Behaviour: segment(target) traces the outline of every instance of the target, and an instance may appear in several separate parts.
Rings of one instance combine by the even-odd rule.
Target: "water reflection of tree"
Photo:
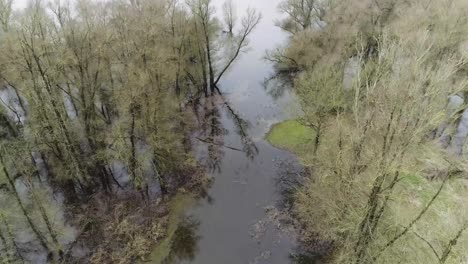
[[[247,133],[250,123],[244,119],[242,119],[238,113],[231,107],[227,100],[223,97],[222,97],[225,108],[226,106],[228,116],[232,119],[236,128],[236,133],[240,136],[242,145],[242,150],[246,153],[247,157],[252,159],[260,152],[251,137]]]
[[[277,169],[278,173],[276,177],[276,184],[282,198],[277,202],[278,209],[288,216],[284,219],[282,219],[281,225],[288,225],[294,222],[289,216],[291,215],[294,204],[294,196],[297,192],[297,189],[304,184],[307,179],[306,175],[310,175],[310,172],[296,161],[287,159],[279,162],[277,165]],[[324,263],[322,260],[328,251],[331,245],[330,241],[323,241],[318,239],[314,239],[300,244],[290,255],[291,263],[298,264],[313,264]]]
[[[219,109],[217,105],[215,97],[211,96],[212,97],[207,97],[200,100],[200,111],[198,111],[199,120],[201,129],[201,133],[198,139],[203,142],[207,144],[207,167],[212,171],[220,171],[220,166],[224,152],[223,145],[224,147],[224,137],[228,132],[223,126],[221,122],[221,117]]]
[[[169,257],[164,263],[176,263],[180,261],[192,261],[194,260],[198,250],[198,241],[201,237],[197,234],[200,225],[199,221],[192,218],[192,217],[188,217],[183,219],[175,232],[174,238],[171,244],[171,253]]]
[[[196,111],[201,128],[199,140],[207,144],[207,167],[212,171],[216,171],[220,172],[221,169],[220,165],[224,154],[224,149],[227,149],[244,152],[246,156],[252,159],[258,154],[258,148],[248,134],[249,123],[240,116],[220,93],[219,95],[203,98],[198,101],[199,105],[196,109]],[[235,133],[240,137],[242,146],[239,147],[226,145],[224,142],[224,136],[230,132],[225,128],[221,120],[220,105],[225,107],[227,116],[233,121],[235,128]]]
[[[292,256],[291,257],[291,258],[294,264],[316,264],[323,263],[322,261],[321,263],[320,257],[310,254],[296,254]]]
[[[275,178],[275,181],[277,188],[281,195],[278,206],[285,210],[291,210],[294,202],[295,201],[294,196],[296,193],[298,188],[303,185],[306,178],[307,173],[305,168],[298,163],[297,160],[283,160],[278,162],[277,167],[277,174]]]
[[[292,88],[293,78],[294,80],[294,74],[287,72],[275,72],[270,76],[263,81],[263,86],[267,93],[275,99],[277,99],[283,96],[286,91]]]

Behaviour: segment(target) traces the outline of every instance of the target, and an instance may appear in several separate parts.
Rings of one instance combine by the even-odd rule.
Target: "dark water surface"
[[[250,38],[250,49],[236,63],[219,85],[223,95],[207,99],[203,103],[202,109],[205,125],[203,130],[196,136],[203,141],[197,140],[197,153],[199,160],[206,164],[214,181],[206,198],[199,201],[191,208],[187,208],[185,215],[173,241],[173,257],[171,263],[215,264],[283,264],[292,263],[289,256],[296,246],[294,233],[274,218],[277,212],[274,208],[282,198],[277,183],[279,162],[293,160],[292,155],[271,146],[263,139],[270,126],[288,118],[294,113],[294,96],[286,90],[280,97],[273,97],[264,86],[264,80],[271,76],[273,72],[272,65],[262,59],[266,51],[284,43],[287,36],[274,25],[274,20],[280,16],[276,10],[279,0],[235,0],[240,17],[248,5],[261,11],[263,19]],[[220,6],[222,1],[215,0],[216,5]]]

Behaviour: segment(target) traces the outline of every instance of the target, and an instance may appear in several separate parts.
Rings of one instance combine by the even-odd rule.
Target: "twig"
[[[428,241],[423,237],[417,233],[418,232],[413,231],[414,234],[423,241],[430,247],[434,254],[440,262],[441,257],[440,259],[440,257],[436,250],[430,242]]]

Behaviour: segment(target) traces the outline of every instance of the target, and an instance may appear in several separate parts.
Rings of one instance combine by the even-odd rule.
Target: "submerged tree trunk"
[[[28,179],[28,182],[31,194],[34,202],[37,206],[39,210],[41,216],[45,224],[51,238],[56,248],[60,247],[59,241],[58,243],[57,235],[55,231],[52,226],[52,223],[47,214],[46,210],[36,192],[32,183],[31,179]],[[59,254],[62,254],[60,249]]]
[[[33,232],[43,248],[49,253],[51,252],[49,247],[48,246],[46,240],[39,230],[37,226],[34,223],[31,217],[22,201],[20,196],[17,190],[13,179],[9,173],[5,166],[6,165],[4,162],[3,157],[0,153],[0,164],[2,167],[3,172],[10,186],[10,188],[20,208],[20,209],[27,221],[29,226]]]
[[[213,95],[215,91],[215,79],[213,65],[211,54],[210,40],[209,37],[208,32],[205,31],[208,29],[204,28],[205,32],[206,50],[208,63],[209,71],[209,84],[211,95]]]
[[[11,241],[11,243],[14,247],[14,257],[22,263],[24,263],[24,261],[23,257],[20,252],[20,250],[16,242],[10,226],[6,220],[4,215],[0,214],[0,218],[4,227],[4,234],[3,232],[1,233],[6,235],[7,237],[4,237],[7,239]],[[7,243],[9,242],[7,241],[6,241]]]
[[[11,263],[12,257],[10,253],[10,248],[9,250],[8,244],[4,235],[3,234],[2,230],[0,228],[0,241],[2,245],[2,250],[0,250],[0,259],[1,259],[7,263]]]

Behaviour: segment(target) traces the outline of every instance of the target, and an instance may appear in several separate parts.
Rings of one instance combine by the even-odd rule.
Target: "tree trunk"
[[[3,250],[0,251],[0,256],[1,260],[5,262],[6,263],[11,263],[11,259],[12,259],[8,245],[4,235],[3,234],[3,233],[0,229],[0,241],[2,242],[3,246]],[[5,255],[4,257],[3,253],[4,251]]]
[[[131,117],[132,119],[130,131],[130,138],[131,150],[130,148],[131,154],[129,163],[130,171],[135,185],[137,178],[136,168],[137,169],[136,145],[135,128],[135,121],[136,117],[135,116],[136,106],[133,104],[131,107]],[[137,186],[135,186],[139,189],[141,187]]]
[[[0,217],[2,221],[2,223],[5,228],[5,232],[7,236],[7,237],[11,242],[15,248],[14,247],[16,259],[18,259],[22,262],[20,263],[24,263],[24,261],[23,257],[20,252],[20,250],[15,240],[15,238],[12,232],[10,227],[5,218],[4,215],[0,214]]]
[[[57,249],[59,249],[58,254],[59,252],[59,260],[62,256],[63,252],[60,248],[60,245],[58,241],[56,232],[53,229],[52,224],[47,214],[46,210],[40,201],[35,192],[33,189],[34,188],[30,182],[30,191],[32,195],[34,202],[38,207],[38,208],[46,226],[50,236]]]
[[[320,123],[316,130],[316,133],[314,141],[314,155],[316,155],[320,144],[321,134],[322,130],[321,132],[321,125]]]
[[[33,222],[23,203],[17,190],[14,182],[12,178],[6,168],[3,160],[3,156],[0,155],[0,161],[2,168],[4,174],[9,184],[15,198],[18,203],[19,206],[30,227],[36,236],[40,243],[43,248],[49,253],[51,252],[49,248],[45,239]]]
[[[215,79],[213,66],[212,64],[211,51],[209,39],[208,32],[205,31],[206,46],[207,52],[206,50],[207,55],[209,70],[209,85],[211,93],[211,95],[213,95],[215,91]]]

